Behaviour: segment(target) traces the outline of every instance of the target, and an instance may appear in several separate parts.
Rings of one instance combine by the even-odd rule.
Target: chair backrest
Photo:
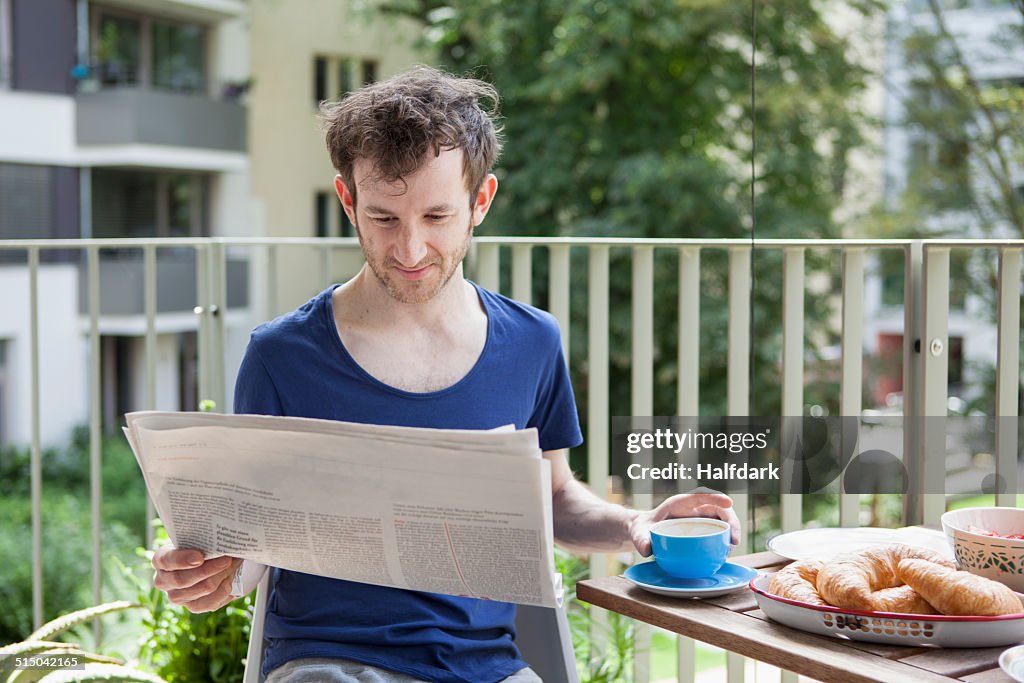
[[[524,659],[545,683],[579,683],[569,627],[564,605],[560,608],[549,608],[519,605],[517,609],[516,629],[517,633],[516,642]],[[267,571],[259,583],[256,594],[243,683],[263,683],[261,668],[264,650],[264,623],[271,570]]]
[[[245,667],[243,679],[243,683],[262,683],[263,677],[261,672],[264,650],[264,638],[263,638],[266,609],[269,592],[269,583],[272,570],[268,568],[259,582],[256,592]]]

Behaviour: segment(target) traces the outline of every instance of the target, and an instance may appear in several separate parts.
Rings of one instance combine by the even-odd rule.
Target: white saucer
[[[898,543],[927,548],[937,552],[950,560],[954,559],[953,551],[944,535],[940,532],[917,528],[893,529],[870,527],[858,528],[824,528],[806,529],[782,534],[774,537],[767,542],[767,549],[792,560],[816,559],[826,561],[841,553],[858,551],[877,544]]]
[[[1024,645],[1017,645],[1006,650],[1000,655],[999,660],[1000,668],[1011,678],[1018,683],[1024,683]]]
[[[664,572],[654,561],[630,566],[624,573],[624,577],[639,587],[652,593],[673,597],[704,598],[720,596],[746,587],[751,579],[758,575],[757,570],[740,565],[728,562],[711,577],[696,579],[685,579],[673,577]]]

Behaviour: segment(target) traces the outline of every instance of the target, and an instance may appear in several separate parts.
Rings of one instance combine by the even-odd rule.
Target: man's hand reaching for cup
[[[224,556],[208,560],[204,559],[202,552],[192,549],[175,549],[169,545],[156,550],[152,562],[155,569],[154,586],[166,593],[171,603],[185,607],[192,613],[215,611],[236,599],[231,594],[233,578],[242,561],[241,559]]]
[[[736,546],[740,540],[740,531],[739,520],[732,508],[732,501],[729,496],[718,493],[690,493],[671,496],[651,511],[639,511],[630,525],[629,531],[631,539],[639,554],[646,557],[651,555],[651,540],[650,535],[651,527],[656,523],[666,519],[684,517],[707,517],[721,519],[731,526],[731,543]]]

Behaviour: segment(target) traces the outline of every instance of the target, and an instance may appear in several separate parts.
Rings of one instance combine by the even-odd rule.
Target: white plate
[[[1017,683],[1024,683],[1024,645],[1018,645],[1004,651],[999,658],[999,664],[1001,669]]]
[[[826,561],[841,553],[857,551],[875,545],[889,543],[903,543],[909,545],[928,548],[951,560],[955,558],[948,541],[941,532],[918,528],[892,529],[869,527],[859,528],[825,528],[807,529],[783,534],[774,537],[767,542],[767,549],[792,560],[816,559]]]
[[[958,648],[977,648],[1003,646],[1019,643],[1024,639],[1024,614],[995,617],[960,617],[937,615],[913,615],[847,610],[833,607],[812,605],[772,595],[767,591],[771,578],[767,576],[759,576],[751,581],[750,585],[759,607],[772,620],[799,630],[821,635],[893,645],[930,646]]]
[[[668,575],[653,561],[631,566],[625,570],[624,577],[635,585],[651,593],[672,597],[695,598],[707,598],[721,596],[747,587],[750,580],[759,574],[756,570],[745,566],[728,562],[711,577],[698,579],[682,579]]]

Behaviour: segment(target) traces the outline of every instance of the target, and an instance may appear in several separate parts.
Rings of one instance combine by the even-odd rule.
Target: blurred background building
[[[352,235],[334,196],[331,169],[316,119],[318,104],[422,59],[412,48],[416,32],[412,20],[383,20],[372,11],[334,0],[256,0],[0,0],[0,239],[157,238],[224,236],[314,237]],[[43,443],[57,443],[86,420],[88,295],[84,251],[44,252],[39,282],[42,431]],[[104,428],[115,428],[124,412],[140,407],[144,393],[143,253],[133,250],[102,250],[100,280]],[[193,250],[161,246],[157,252],[158,409],[196,408],[197,317],[194,313],[198,264]],[[280,278],[271,283],[251,252],[228,256],[225,366],[233,373],[254,324],[301,303],[325,285],[305,263],[318,257],[308,246],[280,254]],[[12,293],[0,308],[0,442],[24,443],[30,439],[29,407],[10,398],[26,395],[30,384],[28,272],[24,259],[10,253],[0,268],[0,291]],[[273,287],[276,310],[268,310],[262,292]],[[359,263],[338,261],[338,273],[352,272]]]
[[[1021,238],[1021,208],[1024,204],[1024,159],[1014,158],[1020,143],[1020,123],[1009,120],[1005,108],[1024,86],[1024,43],[1020,39],[1024,15],[1013,3],[999,0],[900,0],[890,5],[884,37],[884,57],[878,79],[885,97],[879,112],[883,124],[879,151],[882,206],[894,223],[875,233],[876,237]],[[953,251],[950,266],[949,365],[950,395],[958,398],[961,410],[985,396],[997,349],[991,290],[994,260],[992,251]],[[903,382],[899,361],[903,347],[904,307],[904,266],[902,252],[882,253],[868,279],[865,306],[865,339],[868,353],[876,358],[880,371],[869,393],[877,405],[898,404]]]
[[[710,201],[708,192],[744,198],[749,180],[738,124],[717,128],[725,117],[743,117],[749,97],[746,66],[740,64],[730,81],[714,69],[734,68],[731,42],[703,44],[699,21],[680,40],[687,59],[666,54],[680,98],[652,106],[686,113],[677,126],[719,136],[739,154],[718,159],[720,144],[701,156],[693,150],[702,136],[656,134],[673,124],[613,100],[625,87],[602,87],[603,75],[558,57],[570,19],[508,11],[492,19],[512,36],[534,32],[559,44],[538,57],[525,42],[495,40],[471,3],[454,2],[448,15],[416,1],[406,13],[381,13],[377,3],[351,0],[0,0],[0,238],[329,237],[353,234],[332,190],[333,174],[317,120],[318,104],[417,62],[442,62],[457,70],[485,64],[504,92],[517,145],[507,148],[500,171],[503,189],[487,227],[504,234],[604,234],[610,229],[645,237],[736,237],[748,218],[742,201]],[[848,48],[840,79],[823,89],[809,71],[805,83],[787,54],[767,58],[757,98],[776,105],[780,115],[762,113],[758,128],[766,173],[759,182],[759,234],[766,237],[1020,237],[1023,178],[1019,160],[1001,165],[1000,150],[1020,143],[994,140],[986,107],[1004,117],[995,95],[1024,84],[1024,48],[1017,37],[1024,16],[1009,0],[894,0],[886,11],[864,12],[842,3],[825,3],[822,15]],[[83,251],[45,252],[40,282],[43,442],[59,441],[87,416],[87,294]],[[278,246],[273,260],[253,248],[227,254],[224,379],[227,387],[252,327],[305,301],[332,280],[342,279],[359,267],[359,253],[307,245]],[[143,254],[135,250],[102,250],[100,285],[104,423],[107,430],[143,396]],[[193,251],[164,242],[157,251],[158,409],[194,409],[198,395],[196,290],[199,266]],[[964,250],[951,258],[950,391],[968,400],[984,391],[995,352],[991,296],[971,284],[991,281],[992,258]],[[898,407],[902,378],[904,276],[901,251],[872,256],[865,299],[866,404]],[[7,252],[0,267],[0,291],[19,293],[0,306],[0,442],[28,440],[29,409],[11,398],[29,393],[28,281],[24,258]],[[814,139],[786,98],[822,97],[858,78],[865,85],[842,104],[862,118],[858,135]],[[658,54],[625,82],[644,96],[664,97]],[[803,31],[765,3],[758,14],[765,33]],[[655,211],[666,169],[690,194]],[[820,183],[832,188],[828,206],[805,210],[802,188]],[[808,292],[834,291],[837,268],[808,272]],[[823,315],[812,344],[833,349],[839,320]],[[559,200],[523,201],[538,184],[558,178]],[[640,54],[645,32],[607,43]],[[729,106],[686,93],[706,81]],[[761,344],[756,365],[771,375],[772,344]],[[817,107],[823,130],[848,131],[850,125],[828,122],[829,107]],[[640,153],[654,139],[663,154]],[[723,1],[712,10],[728,17],[731,6]],[[815,165],[819,157],[833,157],[831,168]],[[637,143],[618,129],[638,130]],[[610,160],[599,155],[621,144]],[[761,319],[775,315],[767,302]]]

